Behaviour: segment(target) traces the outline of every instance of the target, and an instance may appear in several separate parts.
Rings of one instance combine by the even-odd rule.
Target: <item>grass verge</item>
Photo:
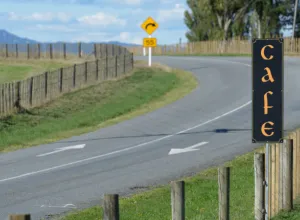
[[[40,74],[46,71],[49,71],[57,69],[63,66],[69,65],[73,64],[74,60],[39,60],[5,59],[6,60],[2,59],[0,61],[0,84],[13,81],[22,80],[27,78],[31,76]]]
[[[211,168],[201,173],[191,177],[184,178],[185,184],[186,212],[186,220],[213,220],[218,219],[218,173],[217,168]],[[253,152],[239,157],[225,164],[231,167],[231,178],[230,219],[237,220],[250,220],[254,219],[253,207],[254,197],[253,182],[254,184],[253,165]],[[124,220],[138,220],[142,219],[153,220],[166,220],[171,219],[170,194],[170,186],[159,186],[151,190],[134,195],[130,197],[125,197],[120,200],[120,217]],[[64,220],[98,220],[102,219],[102,208],[98,206],[79,211],[72,212],[57,219]]]
[[[295,201],[294,208],[293,210],[289,212],[285,212],[283,211],[281,212],[276,216],[270,219],[273,220],[299,220],[300,218],[300,201],[299,199]]]
[[[56,100],[42,107],[33,109],[26,113],[13,115],[0,120],[0,152],[4,152],[50,142],[95,130],[145,113],[154,110],[172,102],[184,96],[193,90],[197,86],[197,82],[192,74],[179,70],[175,70],[159,65],[155,65],[151,68],[146,67],[142,62],[138,62],[133,74],[127,76],[122,79],[109,81],[72,93],[67,94]]]

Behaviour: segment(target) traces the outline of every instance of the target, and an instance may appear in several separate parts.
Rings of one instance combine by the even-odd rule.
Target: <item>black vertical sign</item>
[[[254,39],[252,42],[252,81],[253,85],[252,96],[252,143],[265,142],[283,142],[283,76],[284,64],[283,56],[284,52],[283,47],[283,38],[278,39]]]

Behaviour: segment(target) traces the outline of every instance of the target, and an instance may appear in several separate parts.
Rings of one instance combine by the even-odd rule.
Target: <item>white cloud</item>
[[[68,32],[73,32],[78,31],[77,29],[73,29],[68,27],[64,25],[47,25],[37,24],[37,25],[33,27],[29,27],[26,29],[30,30],[47,31],[51,31]]]
[[[128,32],[121,32],[119,38],[120,36],[120,40],[122,41],[127,40],[130,38],[130,33]]]
[[[39,21],[51,21],[56,20],[64,22],[70,21],[71,17],[65,13],[61,12],[55,13],[50,12],[42,13],[38,13],[36,12],[26,16],[21,15],[17,15],[17,14],[13,12],[9,12],[8,15],[8,19],[11,20],[20,20]]]
[[[84,16],[77,19],[81,24],[90,25],[99,25],[106,26],[114,24],[123,26],[126,24],[126,20],[120,19],[118,17],[108,14],[102,13],[104,12],[99,12],[98,14],[92,15]]]
[[[8,15],[8,19],[11,20],[19,20],[19,16],[15,13],[13,12],[9,12]]]
[[[175,4],[175,7],[173,9],[165,10],[159,10],[158,15],[158,21],[163,22],[163,21],[176,20],[182,20],[183,18],[185,9],[183,4]]]
[[[142,36],[138,36],[129,32],[122,32],[113,36],[109,33],[105,32],[99,32],[97,33],[87,33],[84,35],[77,36],[72,39],[72,42],[79,42],[77,41],[84,42],[98,41],[104,42],[113,41],[117,41],[125,43],[131,43],[142,44],[142,40],[143,38]]]
[[[52,21],[54,19],[54,15],[52,13],[48,12],[49,13],[42,13],[44,14],[38,13],[34,13],[31,15],[24,18],[28,20],[43,21]]]
[[[115,37],[114,40],[127,43],[132,43],[141,44],[143,38],[138,36],[135,33],[134,35],[128,32],[122,32],[118,35],[120,36]]]
[[[62,12],[58,12],[60,13],[57,13],[57,17],[60,21],[64,22],[68,22],[71,18],[72,17],[67,14]]]

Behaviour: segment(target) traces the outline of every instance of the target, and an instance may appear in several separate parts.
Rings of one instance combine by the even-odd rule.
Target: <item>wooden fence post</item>
[[[31,58],[30,57],[30,47],[28,43],[27,45],[27,59]]]
[[[49,44],[50,48],[49,46],[50,52],[49,50],[50,54],[50,59],[53,59],[53,46],[50,42],[50,46]]]
[[[16,58],[18,58],[18,44],[16,44]]]
[[[21,215],[9,215],[9,220],[31,220],[31,218],[30,214],[25,214]]]
[[[84,65],[85,71],[84,69],[85,78],[85,82],[87,82],[87,76],[88,66],[88,62],[86,61]]]
[[[45,77],[45,82],[44,80],[45,86],[45,98],[47,98],[48,88],[48,72],[46,72],[44,73]]]
[[[73,86],[75,89],[76,85],[76,64],[74,64],[73,77]]]
[[[172,181],[171,184],[171,195],[172,213],[172,220],[184,220],[185,218],[185,196],[184,181],[176,181],[178,182]]]
[[[66,58],[66,43],[63,43],[63,54],[65,60]]]
[[[39,43],[38,45],[38,57],[40,60],[41,56],[41,48]]]
[[[106,80],[108,77],[108,70],[109,72],[108,63],[108,46],[106,43],[106,56],[105,54],[106,61],[106,65],[105,78]]]
[[[97,58],[97,44],[94,44],[94,54],[96,60]]]
[[[99,78],[99,59],[96,59],[96,80],[100,79]]]
[[[131,57],[131,71],[134,67],[134,54],[132,52]]]
[[[297,149],[295,153],[296,155],[296,173],[295,171],[296,175],[294,178],[296,178],[296,197],[298,197],[300,193],[300,172],[299,174],[300,170],[300,157],[299,159],[300,155],[300,132],[299,128],[296,132],[296,141],[297,139],[296,143],[294,143],[292,144],[296,144],[296,149]],[[298,39],[297,40],[298,42]]]
[[[293,208],[293,161],[293,140],[291,139],[287,139],[289,140],[284,140],[285,145],[284,148],[284,156],[285,164],[284,162],[283,183],[283,200],[284,204],[283,205],[283,209],[286,211],[291,211]]]
[[[63,89],[63,68],[60,68],[60,93],[62,93]]]
[[[229,205],[230,197],[229,199],[230,183],[230,168],[228,167],[220,167],[218,170],[218,174],[219,192],[219,220],[229,220]]]
[[[29,93],[29,100],[31,107],[33,103],[33,77],[30,78]]]
[[[113,194],[111,195],[105,195],[104,198],[103,217],[103,220],[119,220],[119,199],[117,194]]]
[[[255,186],[255,204],[254,208],[255,220],[264,220],[265,212],[265,204],[264,183],[264,176],[265,176],[264,172],[265,166],[264,167],[265,161],[264,154],[259,153],[255,153],[254,156],[254,166]]]
[[[81,58],[81,50],[82,50],[81,46],[81,42],[79,42],[78,45],[78,57]]]
[[[8,57],[8,44],[5,44],[6,56],[7,59]]]
[[[123,57],[124,61],[124,64],[123,62],[124,66],[123,72],[125,75],[126,71],[126,54],[125,52],[123,56],[125,57]]]
[[[17,92],[16,96],[17,96],[15,104],[15,106],[19,112],[21,108],[21,103],[20,105],[21,99],[21,81],[18,81],[17,84]]]
[[[116,66],[115,71],[115,77],[119,76],[118,75],[118,57],[116,54],[115,59],[115,68]]]

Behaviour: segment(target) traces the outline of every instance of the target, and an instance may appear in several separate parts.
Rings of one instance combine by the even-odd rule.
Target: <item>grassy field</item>
[[[67,66],[73,64],[74,60],[40,60],[26,60],[22,59],[18,60],[14,59],[10,59],[2,60],[0,58],[0,84],[2,83],[20,80],[27,78],[31,76],[40,74],[46,71],[54,70],[59,68],[63,66]]]
[[[192,74],[178,70],[172,70],[168,68],[159,66],[155,68],[141,67],[146,65],[139,62],[133,73],[122,79],[109,81],[72,93],[67,94],[56,100],[42,107],[33,109],[28,112],[14,115],[0,120],[0,152],[10,151],[22,148],[50,142],[95,130],[145,113],[161,107],[178,99],[186,95],[197,86],[197,82]]]
[[[192,177],[184,178],[185,182],[186,210],[186,220],[214,220],[218,219],[218,175],[217,168],[212,168]],[[253,208],[254,200],[254,185],[253,152],[244,155],[240,156],[225,165],[231,166],[231,174],[230,219],[235,220],[254,220]],[[153,188],[154,189],[128,197],[120,199],[120,217],[124,220],[138,220],[142,219],[153,220],[167,220],[171,219],[170,192],[170,185]],[[67,215],[56,219],[65,220],[97,220],[102,219],[102,208],[99,206],[83,210],[72,212]]]

